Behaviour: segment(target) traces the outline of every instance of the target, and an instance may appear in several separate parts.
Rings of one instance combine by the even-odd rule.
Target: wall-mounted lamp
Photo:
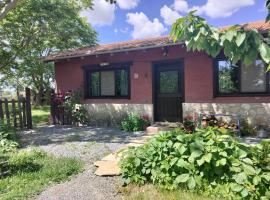
[[[168,51],[169,51],[168,47],[164,47],[162,48],[163,52],[163,56],[166,57],[168,56]]]
[[[109,66],[111,64],[108,62],[103,62],[101,63],[100,64],[101,67]]]

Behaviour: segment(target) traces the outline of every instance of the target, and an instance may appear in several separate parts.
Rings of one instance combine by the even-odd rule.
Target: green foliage
[[[85,19],[80,16],[80,12],[83,7],[80,1],[68,0],[24,0],[19,2],[17,6],[4,19],[0,21],[0,67],[2,76],[0,82],[18,89],[26,86],[31,87],[38,97],[36,101],[40,100],[41,96],[44,91],[49,91],[52,86],[54,75],[54,68],[52,63],[43,63],[41,57],[50,55],[57,52],[96,44],[97,38],[97,34]]]
[[[244,136],[255,136],[257,135],[257,131],[256,131],[255,127],[253,127],[246,121],[248,120],[242,120],[241,123],[241,135]]]
[[[270,156],[269,143],[263,143],[254,147],[240,142],[229,135],[221,133],[217,128],[207,127],[208,128],[198,130],[193,134],[185,134],[183,130],[178,130],[170,132],[162,133],[153,138],[149,143],[141,147],[135,148],[131,148],[124,154],[121,162],[122,176],[124,184],[135,183],[142,184],[151,183],[170,189],[182,188],[213,196],[231,199],[269,199],[270,181],[270,166],[269,160]]]
[[[148,118],[146,117],[141,117],[137,115],[131,114],[130,113],[121,123],[121,129],[125,131],[130,132],[142,131],[146,129],[146,127],[150,125],[150,122]]]
[[[223,51],[225,56],[234,63],[241,61],[248,65],[250,64],[259,57],[261,57],[265,63],[269,65],[268,70],[270,69],[270,52],[269,41],[263,37],[264,36],[255,29],[249,30],[245,30],[243,26],[236,25],[226,29],[220,30],[212,26],[207,24],[206,20],[193,14],[197,11],[191,11],[187,16],[179,19],[176,22],[173,26],[171,31],[171,35],[175,41],[184,41],[186,45],[188,50],[193,50],[204,51],[213,57],[215,57]]]
[[[68,158],[62,158],[50,156],[46,154],[40,150],[24,150],[14,154],[10,154],[8,159],[9,163],[10,174],[4,178],[0,179],[0,197],[2,200],[23,199],[28,199],[41,192],[46,188],[54,183],[56,183],[67,180],[71,177],[69,176],[76,174],[81,171],[83,167],[83,163],[79,160]]]
[[[42,125],[47,124],[49,123],[50,111],[50,106],[35,106],[37,107],[32,107],[32,119],[34,126]]]
[[[16,141],[15,133],[14,132],[10,130],[10,128],[5,125],[1,124],[1,121],[0,123],[0,154],[11,152],[15,151],[18,147],[20,145]]]
[[[65,96],[65,100],[63,105],[66,110],[70,113],[71,113],[72,119],[72,121],[76,124],[78,123],[84,125],[88,125],[89,123],[88,114],[86,108],[82,105],[80,105],[82,97],[82,94],[80,90],[76,90],[78,91],[73,91],[69,93],[69,94]]]

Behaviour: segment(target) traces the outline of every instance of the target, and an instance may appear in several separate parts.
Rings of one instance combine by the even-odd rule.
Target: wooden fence
[[[51,123],[55,125],[72,125],[73,122],[71,113],[65,109],[64,104],[70,93],[55,93],[54,90],[52,90],[51,95]]]
[[[23,129],[25,128],[32,129],[32,124],[31,103],[31,93],[29,88],[25,88],[25,97],[19,97],[18,100],[13,100],[15,99],[10,100],[6,99],[0,99],[0,121],[7,125],[15,128],[16,129],[18,128]]]

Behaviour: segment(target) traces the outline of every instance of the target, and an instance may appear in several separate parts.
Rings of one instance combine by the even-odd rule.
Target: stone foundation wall
[[[133,114],[144,115],[148,116],[151,121],[153,121],[153,105],[151,104],[84,104],[84,106],[87,110],[88,112],[91,125],[96,126],[119,126],[124,117],[125,117],[129,114]]]
[[[258,125],[264,125],[270,127],[270,103],[236,103],[232,104],[218,103],[184,103],[183,106],[183,116],[191,115],[199,113],[205,113],[210,114],[208,113],[223,114],[237,114],[241,115],[241,118],[246,119],[249,124],[253,126]]]

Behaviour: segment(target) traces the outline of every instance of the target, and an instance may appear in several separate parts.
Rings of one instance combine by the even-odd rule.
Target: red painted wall
[[[185,102],[196,103],[251,103],[270,102],[270,97],[221,97],[213,98],[213,62],[211,58],[204,53],[194,52],[187,52],[184,48],[180,48],[180,46],[169,47],[168,57],[164,57],[162,49],[158,48],[145,51],[140,50],[140,51],[125,53],[117,53],[113,55],[107,54],[108,55],[93,56],[87,57],[83,59],[79,58],[56,62],[55,67],[57,90],[64,92],[68,90],[75,90],[83,87],[83,72],[82,65],[92,65],[99,64],[102,62],[117,63],[130,61],[134,62],[130,69],[131,81],[131,99],[91,99],[85,100],[85,103],[139,103],[137,104],[146,103],[152,103],[152,62],[157,61],[173,59],[184,59],[184,70],[185,78],[184,82],[185,90]],[[134,73],[139,73],[139,79],[134,79]]]

